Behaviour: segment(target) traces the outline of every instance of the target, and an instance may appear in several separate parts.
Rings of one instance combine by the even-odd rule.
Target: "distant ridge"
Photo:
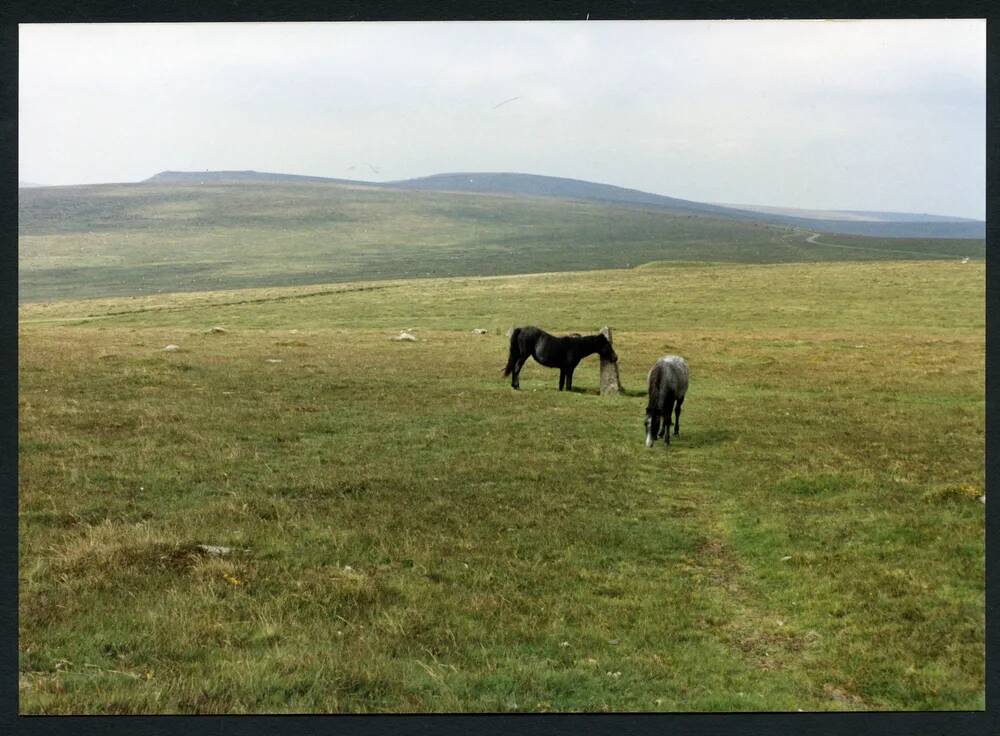
[[[241,171],[206,171],[202,172],[180,171],[163,171],[139,183],[279,183],[284,182],[327,183],[373,186],[379,186],[370,182],[314,176],[261,172],[250,170]]]
[[[732,216],[734,212],[730,208],[669,197],[616,186],[566,178],[517,173],[490,173],[458,172],[385,183],[398,188],[554,197],[614,204],[649,206],[702,215]]]
[[[721,207],[761,213],[782,215],[800,218],[824,220],[880,222],[980,222],[974,219],[919,213],[910,213],[879,211],[845,210],[823,210],[725,203],[716,203]]]
[[[515,173],[459,172],[386,183],[397,188],[552,197],[659,209],[678,213],[796,227],[824,233],[906,238],[911,237],[985,239],[985,222],[937,216],[882,213],[883,219],[863,219],[855,216],[839,218],[835,212],[824,212],[822,217],[809,216],[819,212],[784,208],[741,209],[734,206],[703,203],[669,197],[615,186],[565,178]],[[888,219],[895,214],[899,214],[901,219]]]
[[[811,210],[753,205],[730,205],[702,203],[605,184],[560,177],[508,172],[453,172],[397,181],[379,182],[263,172],[247,171],[161,172],[141,183],[176,184],[245,183],[320,183],[395,189],[557,198],[631,207],[649,208],[687,215],[753,222],[811,230],[819,233],[901,238],[940,238],[985,239],[985,221],[935,215],[881,212]]]

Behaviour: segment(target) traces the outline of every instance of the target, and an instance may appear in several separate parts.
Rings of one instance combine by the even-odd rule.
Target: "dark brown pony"
[[[603,334],[584,336],[554,336],[534,326],[516,327],[511,333],[509,359],[503,372],[503,376],[512,375],[511,384],[514,389],[519,389],[519,374],[526,360],[531,356],[543,366],[560,369],[559,390],[572,390],[572,379],[574,370],[583,358],[596,353],[606,360],[617,361],[617,356],[611,345]]]

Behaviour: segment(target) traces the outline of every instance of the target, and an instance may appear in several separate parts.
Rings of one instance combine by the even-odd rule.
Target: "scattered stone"
[[[277,359],[269,358],[271,359],[266,359],[266,361],[265,362],[274,364],[279,363],[283,362],[282,361],[281,359]]]
[[[986,502],[986,497],[985,495],[981,495],[978,500],[982,503],[985,504]]]
[[[214,326],[210,329],[210,333],[219,334],[224,334],[228,332],[226,329],[220,326]]]
[[[476,328],[472,330],[473,333],[479,335],[483,335],[487,334],[488,330],[481,328]]]
[[[180,349],[178,345],[172,344],[168,344],[162,349],[165,351],[172,352],[176,351]]]
[[[397,341],[417,341],[417,338],[412,334],[404,330],[397,336],[389,339]]]
[[[783,556],[781,559],[782,562],[792,559],[792,556],[790,555],[786,556]]]
[[[198,549],[204,552],[210,556],[219,557],[228,555],[234,552],[234,548],[222,546],[200,544],[197,545]]]

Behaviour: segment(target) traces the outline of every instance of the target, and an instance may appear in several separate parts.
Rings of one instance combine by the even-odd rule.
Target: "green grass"
[[[552,199],[377,189],[326,184],[222,184],[198,185],[124,184],[19,190],[19,298],[24,302],[96,297],[437,276],[465,276],[574,271],[630,267],[656,260],[764,263],[845,260],[984,257],[985,243],[972,240],[908,240],[823,236],[818,243],[806,242],[810,233],[787,228],[682,215],[667,212]]]
[[[657,264],[635,270],[498,278],[386,282],[26,305],[20,312],[20,709],[24,713],[856,710],[982,709],[984,700],[984,273],[982,263],[887,262],[760,266]],[[580,365],[572,394],[556,391],[558,374],[529,362],[517,393],[501,377],[508,326],[529,322],[560,332],[613,327],[626,396],[599,397],[596,358]],[[669,450],[643,448],[643,381],[655,358],[668,351],[686,355],[693,373],[680,436]],[[221,560],[199,553],[198,543],[237,548]],[[415,328],[419,343],[389,341],[402,328]]]

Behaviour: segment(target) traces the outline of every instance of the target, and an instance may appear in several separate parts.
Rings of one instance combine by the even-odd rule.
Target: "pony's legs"
[[[681,411],[681,407],[684,401],[684,397],[679,397],[677,401],[675,408],[675,417],[674,434],[675,436],[679,434],[679,423]]]
[[[511,384],[513,389],[519,389],[519,375],[521,370],[527,359],[527,357],[517,359],[511,374]]]
[[[573,373],[575,369],[575,366],[572,366],[566,370],[566,391],[572,391],[572,385]]]
[[[512,341],[510,348],[508,360],[504,370],[503,375],[506,376],[512,373],[517,363],[519,353]]]
[[[668,395],[663,409],[664,429],[664,434],[663,434],[665,445],[669,446],[670,442],[670,428],[674,402],[674,398],[672,394]]]

